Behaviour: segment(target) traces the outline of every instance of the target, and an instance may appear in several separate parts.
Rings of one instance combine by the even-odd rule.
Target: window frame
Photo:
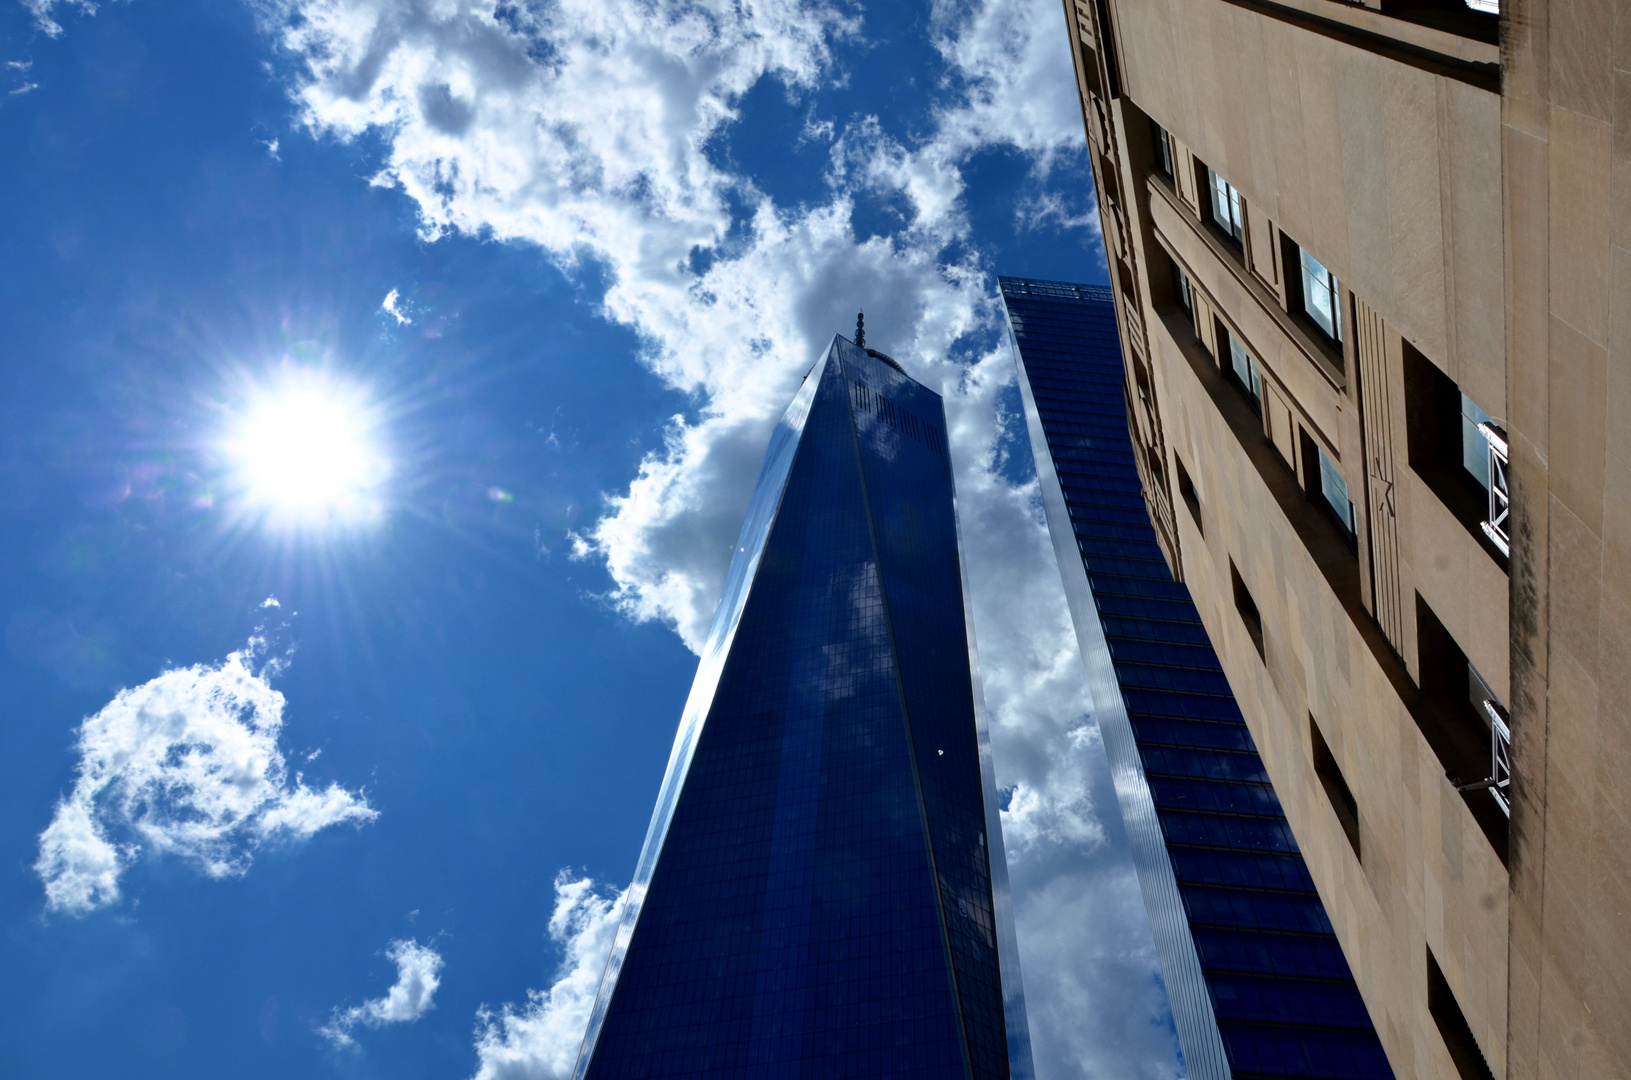
[[[1261,613],[1232,556],[1229,560],[1233,598],[1237,612],[1262,662],[1266,663],[1266,652],[1264,628]]]
[[[1206,202],[1207,220],[1232,244],[1243,252],[1245,243],[1245,202],[1239,191],[1220,173],[1203,163],[1208,195]],[[1220,194],[1224,205],[1219,204]]]
[[[1154,168],[1157,173],[1172,183],[1176,183],[1176,156],[1171,135],[1162,125],[1151,119],[1152,141],[1154,152]]]
[[[1186,506],[1199,533],[1204,537],[1205,533],[1199,497],[1192,478],[1180,457],[1174,452],[1174,460],[1176,480],[1180,495]]]
[[[1482,423],[1493,423],[1493,418],[1487,413],[1462,390],[1457,386],[1460,398],[1461,444],[1461,466],[1487,497],[1490,486],[1489,463],[1490,440],[1478,426]],[[1481,467],[1476,471],[1469,465],[1469,456],[1476,458]]]
[[[1338,277],[1302,245],[1298,245],[1301,288],[1300,293],[1300,305],[1303,314],[1328,341],[1340,348],[1343,339],[1342,292]],[[1315,300],[1315,296],[1322,297],[1329,308],[1330,326],[1324,320]]]
[[[1328,455],[1323,447],[1316,442],[1314,446],[1317,457],[1316,467],[1318,471],[1317,484],[1318,495],[1323,508],[1333,517],[1352,545],[1357,539],[1356,509],[1351,497],[1351,490],[1346,479],[1335,461]],[[1342,500],[1346,502],[1346,514],[1333,502],[1332,488],[1339,489]]]
[[[1249,401],[1255,413],[1262,414],[1262,379],[1260,366],[1252,352],[1235,332],[1220,322],[1217,330],[1226,338],[1226,348],[1220,349],[1220,353],[1226,353],[1224,368],[1227,376]],[[1240,370],[1242,359],[1247,373],[1243,375]]]

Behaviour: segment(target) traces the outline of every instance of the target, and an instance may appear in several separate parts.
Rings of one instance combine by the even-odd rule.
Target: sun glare
[[[359,390],[312,372],[285,377],[278,385],[256,393],[241,416],[229,444],[245,498],[268,515],[294,524],[313,525],[337,521],[360,522],[376,517],[381,509],[381,487],[390,469],[379,444],[377,411]]]

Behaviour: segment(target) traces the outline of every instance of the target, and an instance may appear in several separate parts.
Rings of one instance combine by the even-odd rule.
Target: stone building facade
[[[1631,447],[1611,433],[1631,433],[1631,3],[1619,0],[1502,0],[1499,13],[1444,0],[1064,0],[1126,363],[1130,419],[1146,501],[1169,567],[1192,591],[1398,1077],[1631,1077]]]

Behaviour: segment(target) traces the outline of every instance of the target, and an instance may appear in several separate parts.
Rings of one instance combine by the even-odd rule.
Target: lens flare
[[[379,413],[361,390],[314,372],[289,373],[275,385],[254,392],[227,442],[244,498],[269,517],[301,526],[340,522],[363,523],[382,513],[382,487],[391,470],[379,444]]]

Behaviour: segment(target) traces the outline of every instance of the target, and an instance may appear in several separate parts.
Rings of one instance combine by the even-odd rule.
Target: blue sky
[[[996,755],[1040,1075],[1171,1077],[1174,1043],[1038,505],[996,298],[995,273],[1105,281],[1063,22],[1056,0],[901,5],[324,0],[131,0],[101,5],[0,1],[0,761],[0,1061],[7,1076],[554,1077],[571,1062],[618,892],[631,870],[769,428],[819,348],[866,306],[870,339],[946,396]],[[245,464],[244,433],[269,404],[304,392],[341,408],[384,466],[329,510],[279,506]],[[282,443],[275,466],[319,449]]]

